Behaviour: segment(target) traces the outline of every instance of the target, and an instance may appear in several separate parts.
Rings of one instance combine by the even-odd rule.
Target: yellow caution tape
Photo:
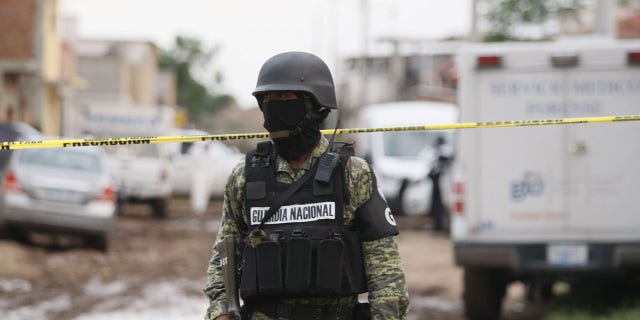
[[[265,139],[270,137],[268,132],[260,133],[224,134],[185,136],[161,136],[139,137],[112,138],[79,139],[2,142],[0,146],[0,150],[49,148],[92,146],[112,146],[136,144],[143,144],[177,142],[186,142],[238,140],[251,139]],[[424,131],[459,129],[513,127],[570,124],[619,122],[628,121],[640,121],[640,115],[623,116],[590,117],[557,119],[537,120],[504,121],[486,122],[477,122],[414,126],[367,128],[337,129],[336,134],[370,133],[377,132]],[[325,135],[333,134],[333,129],[320,130]]]

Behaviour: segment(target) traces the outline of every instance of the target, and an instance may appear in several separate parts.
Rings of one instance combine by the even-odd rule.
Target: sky
[[[215,59],[215,67],[219,68],[224,76],[222,91],[232,94],[242,107],[256,106],[252,94],[260,67],[269,57],[284,51],[304,51],[314,53],[325,60],[336,78],[339,59],[344,56],[362,53],[365,49],[370,52],[380,45],[378,39],[385,37],[398,37],[429,40],[455,36],[463,36],[469,31],[471,0],[232,0],[60,0],[61,17],[76,17],[76,34],[81,39],[131,39],[152,41],[162,48],[169,48],[177,34],[198,38],[208,47],[219,46],[220,50]],[[362,13],[369,12],[368,18]]]

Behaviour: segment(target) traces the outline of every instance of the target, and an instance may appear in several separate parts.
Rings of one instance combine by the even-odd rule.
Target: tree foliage
[[[160,69],[169,70],[173,71],[176,77],[177,87],[177,101],[178,105],[185,107],[188,111],[190,119],[198,119],[204,115],[211,114],[233,101],[231,96],[216,91],[217,87],[222,83],[223,79],[222,74],[218,71],[213,71],[212,77],[205,77],[205,81],[211,81],[208,86],[195,79],[193,73],[197,70],[209,70],[213,60],[218,52],[219,48],[206,48],[199,39],[181,36],[177,36],[172,48],[168,50],[161,50],[158,59]]]
[[[547,28],[547,23],[553,19],[579,19],[578,13],[586,6],[586,0],[486,0],[487,8],[486,18],[488,19],[488,24],[489,30],[485,37],[485,41],[498,41],[523,40],[523,37],[517,33],[516,28],[526,26],[534,26],[544,31],[540,37],[542,39],[552,36]]]

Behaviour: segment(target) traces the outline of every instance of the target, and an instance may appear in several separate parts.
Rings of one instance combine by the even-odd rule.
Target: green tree
[[[195,70],[211,70],[212,62],[219,50],[218,47],[210,48],[206,48],[199,39],[181,36],[177,36],[172,48],[168,50],[160,50],[158,60],[160,70],[161,69],[173,71],[176,76],[177,86],[177,101],[178,105],[185,107],[188,111],[190,119],[197,120],[204,116],[212,114],[221,108],[231,103],[234,99],[230,95],[217,92],[216,90],[222,83],[223,77],[219,70],[213,71],[212,77],[205,77],[205,81],[210,81],[207,86],[194,78],[193,74]]]
[[[547,24],[550,20],[555,19],[561,20],[566,19],[579,19],[578,15],[581,10],[585,8],[587,0],[486,0],[487,8],[486,18],[488,19],[488,32],[485,36],[485,41],[499,41],[522,40],[524,39],[516,33],[516,27],[529,26],[539,27],[543,31],[540,39],[545,39],[554,35],[548,30]]]

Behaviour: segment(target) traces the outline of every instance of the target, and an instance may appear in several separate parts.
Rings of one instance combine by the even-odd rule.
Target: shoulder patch
[[[373,185],[371,197],[361,206],[356,211],[356,219],[361,238],[365,241],[370,241],[379,239],[390,236],[396,235],[399,233],[395,219],[387,203],[377,185],[375,175],[372,171],[373,182],[372,180]]]

